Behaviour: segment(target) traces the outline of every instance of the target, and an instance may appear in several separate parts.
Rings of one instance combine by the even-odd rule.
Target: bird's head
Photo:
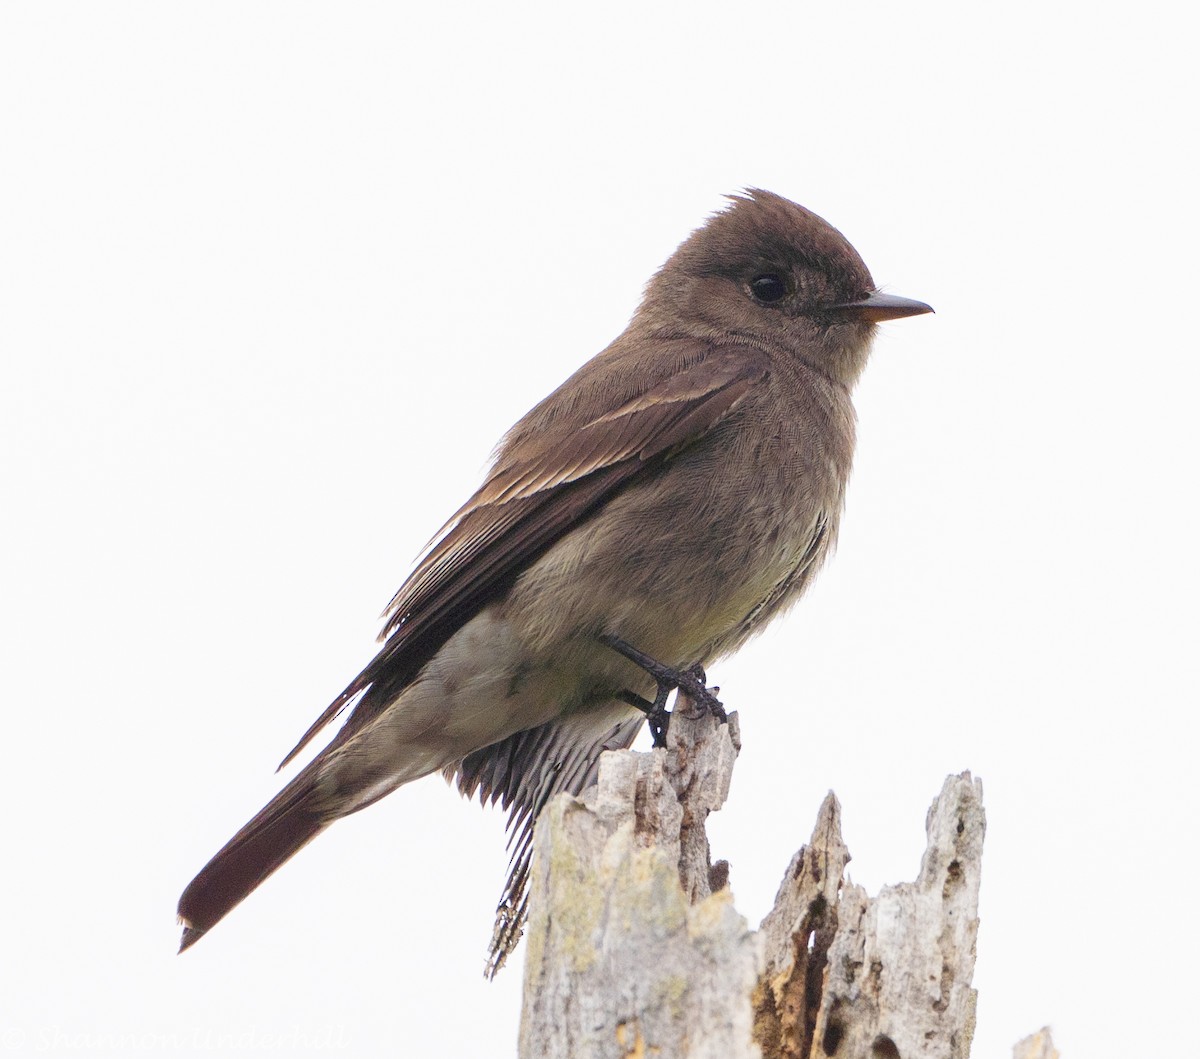
[[[638,316],[643,324],[656,330],[714,340],[732,337],[758,345],[773,353],[796,356],[845,385],[852,385],[862,369],[877,321],[931,312],[927,304],[879,292],[861,257],[839,231],[812,212],[774,193],[754,189],[730,197],[730,205],[714,215],[682,244],[650,282]]]

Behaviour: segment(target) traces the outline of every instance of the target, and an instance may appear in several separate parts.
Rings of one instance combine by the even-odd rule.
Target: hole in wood
[[[885,1035],[881,1035],[876,1038],[871,1047],[871,1059],[900,1059],[900,1054],[897,1047],[890,1037]]]

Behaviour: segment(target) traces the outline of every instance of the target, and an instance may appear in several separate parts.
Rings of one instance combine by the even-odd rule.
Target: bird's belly
[[[726,457],[722,473],[744,474],[745,489],[714,488],[713,469],[705,464],[672,467],[671,495],[691,498],[686,505],[664,505],[653,480],[612,499],[600,515],[560,540],[519,579],[502,608],[534,649],[610,632],[669,666],[708,660],[736,646],[801,591],[805,578],[795,578],[797,568],[819,561],[829,542],[820,540],[840,503],[840,495],[814,495],[804,475],[769,483],[754,480],[752,467],[730,469]]]
[[[474,751],[556,717],[578,688],[579,672],[553,663],[553,656],[532,654],[510,621],[487,607],[455,632],[409,686],[361,732],[329,756],[320,782],[329,802],[338,806],[338,816],[367,804],[400,785],[453,764]]]
[[[583,524],[553,546],[520,577],[505,598],[479,612],[451,636],[412,684],[362,732],[331,756],[321,782],[340,814],[367,803],[401,784],[453,764],[475,751],[565,714],[609,707],[623,690],[652,698],[654,680],[597,638],[609,632],[664,664],[677,667],[707,662],[739,645],[781,607],[798,568],[813,561],[813,540],[828,516],[824,508],[802,495],[780,504],[780,491],[747,495],[742,505],[697,503],[693,509],[658,510],[653,492],[631,490],[610,502],[601,518]]]

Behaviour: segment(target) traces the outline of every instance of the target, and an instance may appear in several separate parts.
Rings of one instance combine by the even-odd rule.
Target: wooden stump
[[[543,811],[535,836],[520,1048],[521,1059],[702,1059],[896,1059],[966,1059],[974,1026],[975,992],[971,987],[984,824],[981,784],[967,773],[947,778],[927,817],[927,847],[917,881],[886,887],[872,899],[844,875],[849,856],[840,833],[840,806],[831,792],[823,802],[811,840],[792,859],[773,908],[755,933],[734,907],[725,863],[711,865],[704,821],[724,803],[739,745],[736,713],[725,724],[676,709],[665,750],[609,752],[602,760],[598,784],[580,797],[560,796]]]

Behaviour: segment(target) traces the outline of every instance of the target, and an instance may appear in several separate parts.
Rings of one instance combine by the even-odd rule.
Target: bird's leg
[[[723,723],[726,719],[726,713],[715,693],[706,686],[704,669],[698,664],[686,670],[672,668],[639,651],[615,635],[604,634],[599,637],[601,642],[637,665],[655,680],[657,686],[655,700],[651,702],[629,691],[621,693],[622,700],[646,712],[655,747],[665,746],[670,714],[666,709],[666,701],[671,691],[678,689],[703,711],[714,715]]]
[[[647,723],[652,736],[652,746],[666,748],[666,734],[670,719],[670,714],[665,705],[671,689],[660,686],[653,702],[627,690],[621,692],[618,698],[646,714]]]

